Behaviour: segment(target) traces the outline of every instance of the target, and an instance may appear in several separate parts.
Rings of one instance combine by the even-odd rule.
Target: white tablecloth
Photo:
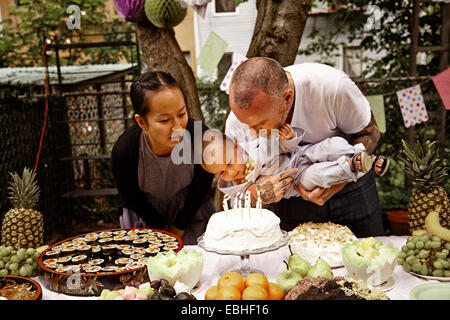
[[[200,281],[200,287],[193,292],[197,299],[203,300],[207,289],[216,284],[221,274],[241,267],[241,260],[240,256],[221,255],[205,251],[197,246],[185,246],[185,250],[194,250],[202,252],[204,260],[202,273]],[[251,256],[249,260],[249,266],[253,268],[261,270],[271,282],[275,282],[278,276],[286,267],[282,260],[287,260],[289,255],[286,246],[275,251]],[[419,278],[404,271],[402,267],[397,265],[394,271],[393,276],[395,283],[394,287],[386,292],[390,299],[395,300],[409,300],[411,289],[423,283],[438,282],[436,281]],[[35,278],[42,286],[43,293],[42,300],[81,300],[98,299],[98,297],[79,297],[55,293],[45,288],[40,281],[38,277]],[[400,249],[406,242],[407,236],[391,236],[387,237],[375,237],[385,243],[391,242],[396,248]],[[344,276],[346,273],[345,267],[331,269],[335,276]]]

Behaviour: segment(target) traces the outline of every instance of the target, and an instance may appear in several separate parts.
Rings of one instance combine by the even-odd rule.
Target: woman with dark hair
[[[180,142],[191,143],[191,148],[185,148],[194,151],[193,141],[182,141],[188,137],[194,137],[194,120],[188,117],[183,94],[176,81],[170,74],[162,72],[147,72],[137,77],[131,87],[130,96],[135,113],[134,118],[137,124],[127,129],[119,138],[112,149],[112,170],[121,201],[119,221],[122,228],[147,227],[167,230],[179,236],[185,244],[197,244],[197,239],[204,231],[210,216],[215,212],[211,194],[212,175],[203,170],[200,164],[188,163],[175,164],[171,157],[172,151]],[[202,124],[202,131],[208,128]],[[191,135],[184,135],[186,129]]]

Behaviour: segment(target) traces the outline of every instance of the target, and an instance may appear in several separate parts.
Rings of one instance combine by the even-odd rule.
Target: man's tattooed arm
[[[361,142],[369,153],[373,153],[381,136],[378,125],[377,125],[372,112],[371,112],[371,119],[368,125],[364,129],[357,133],[350,135],[348,139],[350,144],[354,145]]]

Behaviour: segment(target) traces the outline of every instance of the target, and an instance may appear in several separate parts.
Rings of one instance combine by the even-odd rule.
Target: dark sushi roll
[[[72,273],[73,266],[71,265],[62,265],[64,266],[60,266],[54,270],[57,272],[68,273]]]
[[[77,250],[75,246],[68,246],[66,247],[61,250],[61,254],[64,256],[70,255],[74,255],[76,254],[76,250]]]
[[[133,254],[129,256],[131,257],[130,258],[134,260],[139,260],[137,259],[145,258],[145,255],[143,254]]]
[[[128,257],[128,258],[133,254],[135,253],[135,250],[132,248],[128,249],[123,249],[121,252],[124,257]]]
[[[104,246],[102,245],[112,244],[113,242],[113,238],[109,237],[105,238],[102,238],[98,240],[99,245]]]
[[[88,233],[90,234],[86,234],[84,237],[85,241],[88,241],[89,242],[93,240],[97,240],[99,237],[100,236],[96,233]]]
[[[78,246],[87,244],[84,237],[78,237],[80,238],[76,238],[72,240],[72,242],[74,246]]]
[[[129,263],[133,262],[133,259],[129,258],[120,258],[115,260],[115,264],[120,267],[126,267]]]
[[[149,256],[155,256],[159,251],[160,253],[160,248],[158,247],[150,247],[146,249],[146,255]]]
[[[77,250],[78,254],[83,255],[90,256],[92,252],[92,246],[85,244],[86,245],[81,245],[77,247]]]
[[[142,262],[134,261],[130,263],[126,266],[129,270],[134,269],[145,267],[145,264]]]
[[[161,235],[160,237],[163,241],[167,242],[176,241],[178,240],[173,236],[169,235]]]
[[[113,244],[107,244],[109,245],[105,245],[101,246],[101,249],[104,256],[111,256],[116,255],[117,251],[117,246]]]
[[[92,246],[91,249],[91,257],[95,259],[96,258],[101,258],[102,256],[102,251],[100,246]]]
[[[102,269],[102,267],[100,266],[92,266],[88,268],[84,271],[87,273],[97,273],[101,271]]]
[[[105,260],[103,259],[93,259],[87,262],[92,266],[103,266],[105,264]]]
[[[165,246],[163,247],[167,247],[172,249],[175,250],[179,247],[179,243],[176,241],[173,241],[165,243]]]
[[[146,252],[146,248],[135,248],[135,254],[142,254],[146,255],[147,251]]]
[[[132,245],[136,247],[145,247],[147,244],[148,243],[147,239],[143,238],[139,238],[134,240],[133,239]]]
[[[139,230],[137,229],[132,229],[128,231],[127,234],[129,236],[137,236],[139,234]]]
[[[73,267],[72,269],[72,273],[82,273],[82,265],[75,265],[71,266]]]
[[[63,265],[63,266],[68,265],[71,261],[72,257],[70,256],[64,256],[59,258],[58,257],[57,263]]]
[[[101,238],[108,238],[112,237],[113,233],[108,231],[104,232],[102,232],[98,233],[98,237]]]
[[[137,239],[137,236],[133,236],[127,235],[129,236],[126,236],[122,239],[124,239],[124,243],[123,241],[124,244],[128,244],[132,245],[133,241]]]
[[[117,267],[115,266],[107,266],[102,268],[102,272],[117,272]]]
[[[72,263],[77,264],[83,264],[87,262],[88,260],[88,256],[86,255],[77,255],[79,256],[74,256],[72,259]]]
[[[84,263],[86,264],[82,264],[81,267],[82,271],[85,271],[86,269],[91,267],[93,265],[89,263]]]
[[[58,259],[56,258],[51,258],[49,259],[43,260],[43,264],[46,265],[58,263],[57,262]]]
[[[62,266],[61,264],[55,263],[50,263],[45,265],[47,266],[47,267],[51,269],[56,270],[57,268]]]
[[[121,245],[117,245],[118,250],[121,251],[125,249],[131,249],[132,247],[131,245],[127,244],[119,244]]]
[[[114,235],[113,240],[112,242],[117,245],[125,244],[125,239],[124,239],[125,237],[121,235],[117,236],[115,236]]]
[[[64,247],[64,246],[60,244],[55,246],[50,250],[57,250],[61,251]]]
[[[52,249],[52,250],[46,252],[45,255],[48,258],[56,258],[60,257],[61,253],[61,250],[56,249]]]

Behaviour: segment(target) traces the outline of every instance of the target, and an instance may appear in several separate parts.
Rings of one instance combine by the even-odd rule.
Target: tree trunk
[[[263,56],[272,58],[278,61],[284,66],[292,65],[295,61],[303,32],[311,5],[312,0],[257,0],[256,4],[258,12],[252,39],[249,49],[247,53],[247,57]]]
[[[149,21],[145,21],[136,25],[139,44],[142,49],[145,61],[149,70],[162,71],[170,73],[177,81],[180,86],[185,98],[187,110],[190,117],[197,120],[204,121],[203,113],[202,112],[198,95],[195,77],[192,70],[188,64],[176,40],[173,29],[161,29],[154,26]]]

